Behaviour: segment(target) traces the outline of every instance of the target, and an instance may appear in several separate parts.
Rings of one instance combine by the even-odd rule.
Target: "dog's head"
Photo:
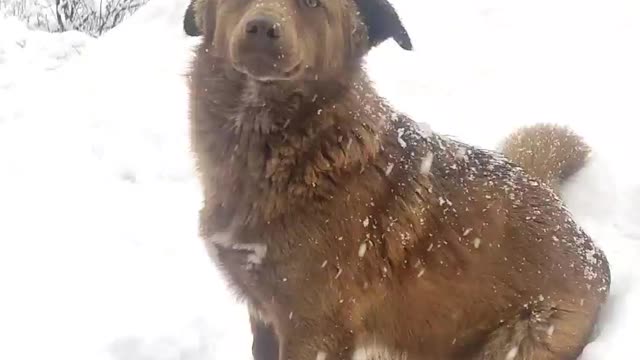
[[[321,78],[337,74],[347,66],[358,61],[373,47],[392,37],[403,49],[412,50],[411,40],[393,7],[385,0],[193,0],[184,15],[184,31],[191,36],[203,36],[204,42],[216,56],[224,58],[237,70],[259,81]]]

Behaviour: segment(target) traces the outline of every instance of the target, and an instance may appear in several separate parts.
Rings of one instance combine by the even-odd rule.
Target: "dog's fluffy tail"
[[[507,137],[501,145],[500,150],[509,160],[520,166],[531,175],[536,176],[557,191],[565,180],[584,167],[591,153],[591,149],[584,139],[566,127],[549,124],[538,124],[518,129]]]

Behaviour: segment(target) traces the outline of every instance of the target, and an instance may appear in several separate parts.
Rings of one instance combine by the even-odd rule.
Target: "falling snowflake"
[[[394,167],[394,164],[393,163],[389,163],[385,171],[385,172],[388,177],[392,171]]]
[[[551,325],[547,330],[547,334],[550,338],[552,336],[555,330],[555,329],[554,325]]]
[[[362,243],[359,248],[358,253],[358,254],[360,258],[364,257],[365,253],[366,253],[367,247],[366,243]]]
[[[397,138],[398,142],[402,148],[406,148],[407,144],[402,138],[403,134],[404,136],[405,130],[404,128],[401,128],[397,130],[398,136]]]
[[[422,160],[420,170],[421,173],[425,175],[429,173],[433,162],[433,157],[434,159],[433,153],[429,152]]]
[[[505,357],[505,360],[514,360],[518,352],[518,347],[512,347]]]

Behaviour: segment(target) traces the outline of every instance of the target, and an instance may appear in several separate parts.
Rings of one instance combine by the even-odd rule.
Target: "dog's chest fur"
[[[437,137],[422,137],[413,123],[392,111],[371,89],[364,79],[344,90],[338,102],[333,103],[321,94],[305,94],[273,99],[261,96],[266,89],[255,88],[250,84],[235,90],[226,84],[212,84],[211,88],[224,88],[228,93],[216,96],[216,103],[195,103],[194,111],[204,113],[195,117],[193,141],[204,176],[205,204],[201,214],[202,235],[216,251],[217,259],[235,287],[256,306],[269,307],[280,319],[292,313],[313,317],[316,312],[343,313],[357,323],[357,315],[376,305],[376,291],[383,292],[404,277],[415,279],[428,261],[448,264],[441,273],[456,274],[463,270],[465,254],[458,249],[443,248],[436,253],[428,254],[433,247],[456,242],[457,231],[434,235],[437,222],[447,220],[455,227],[455,216],[445,209],[451,206],[436,195],[444,189],[434,189],[427,174],[435,156],[440,164],[458,155]],[[323,307],[316,306],[319,298],[323,299]]]
[[[285,299],[291,295],[305,293],[301,288],[318,281],[326,283],[329,276],[339,281],[344,270],[340,264],[348,263],[362,251],[359,247],[377,236],[370,233],[376,225],[368,217],[373,210],[378,184],[358,181],[365,171],[374,173],[373,182],[382,180],[379,171],[371,166],[380,155],[388,114],[388,107],[369,91],[365,80],[359,88],[344,94],[343,101],[333,104],[322,94],[297,93],[281,98],[266,98],[261,92],[269,91],[250,84],[238,87],[230,86],[221,75],[195,89],[225,89],[228,93],[196,96],[192,104],[193,118],[193,143],[205,190],[205,205],[201,214],[202,235],[216,248],[217,258],[240,291],[254,300],[274,298]],[[370,220],[371,227],[364,226]]]

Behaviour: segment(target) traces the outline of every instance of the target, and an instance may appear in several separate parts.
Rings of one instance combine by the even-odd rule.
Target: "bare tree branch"
[[[99,36],[113,28],[144,5],[148,0],[100,0],[98,6],[93,5],[92,0],[0,0],[0,7],[2,11],[10,16],[15,16],[25,21],[31,27],[49,31],[60,31],[75,30],[83,32],[95,37]]]

